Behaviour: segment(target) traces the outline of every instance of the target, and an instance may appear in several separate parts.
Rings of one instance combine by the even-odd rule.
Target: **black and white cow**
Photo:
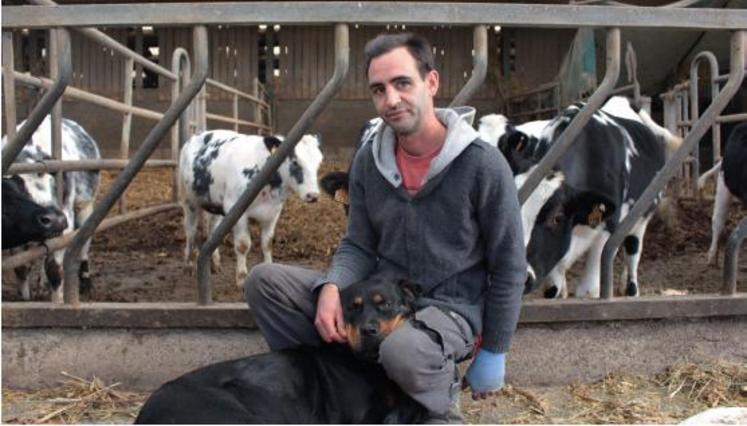
[[[645,111],[635,111],[626,98],[613,97],[594,115],[579,135],[577,141],[564,155],[556,165],[552,175],[544,179],[522,207],[522,217],[528,261],[530,268],[526,291],[531,291],[537,284],[549,279],[549,286],[544,293],[546,297],[567,297],[566,270],[583,255],[588,253],[584,272],[575,291],[575,297],[599,297],[601,252],[608,238],[663,165],[670,152],[680,144],[681,140],[656,124]],[[516,174],[515,178],[518,188],[579,111],[581,106],[575,105],[565,109],[559,116],[548,122],[535,122],[516,127],[508,126],[496,142]],[[636,297],[639,293],[637,271],[645,229],[653,213],[653,208],[632,227],[624,242],[626,261],[622,279],[625,295]]]
[[[247,135],[225,130],[216,130],[202,133],[189,139],[181,150],[180,165],[180,181],[183,191],[184,226],[186,235],[185,260],[191,261],[194,252],[197,233],[197,215],[206,212],[205,221],[206,229],[214,229],[220,222],[212,215],[224,215],[236,202],[251,180],[261,169],[273,151],[280,145],[282,137]],[[233,227],[233,240],[237,263],[236,268],[236,283],[241,288],[247,273],[246,258],[251,246],[248,218],[256,220],[261,227],[261,247],[265,262],[272,262],[272,251],[271,244],[275,228],[289,190],[296,193],[303,202],[317,202],[319,195],[317,173],[323,157],[319,147],[319,137],[306,134],[297,144],[293,153],[284,161],[267,186],[263,188],[257,197]],[[220,266],[220,255],[217,248],[212,257],[212,267],[217,270]]]
[[[716,191],[712,221],[712,238],[710,247],[708,251],[708,264],[715,264],[723,237],[725,237],[724,228],[730,204],[733,198],[740,200],[743,206],[747,207],[747,123],[743,123],[733,129],[728,139],[722,160],[712,169],[704,174],[699,180],[699,187],[708,174],[718,172]]]
[[[66,232],[70,232],[80,226],[92,212],[99,185],[99,171],[69,171],[63,173],[63,201],[61,206],[58,200],[55,179],[52,174],[43,172],[20,174],[24,190],[28,193],[33,201],[42,206],[58,208],[65,215],[67,223]],[[92,138],[78,123],[68,119],[62,119],[62,160],[83,160],[100,159],[100,154],[96,143]],[[18,155],[15,162],[37,163],[51,159],[51,138],[52,132],[51,117],[47,116]],[[52,291],[52,300],[58,302],[62,301],[62,262],[64,255],[64,249],[55,252],[44,261],[45,280]],[[81,292],[88,292],[91,288],[89,265],[90,240],[85,243],[81,253],[81,263],[79,275]],[[22,296],[27,300],[30,295],[27,269],[23,267],[15,270],[22,283]],[[7,138],[3,137],[3,147]]]
[[[67,227],[67,221],[65,215],[55,207],[44,207],[33,201],[26,190],[22,179],[17,176],[2,179],[2,250],[15,248],[30,242],[42,242],[50,238],[60,235]]]

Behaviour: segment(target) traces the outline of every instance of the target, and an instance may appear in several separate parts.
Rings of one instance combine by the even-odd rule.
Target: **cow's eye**
[[[43,178],[45,174],[44,172],[38,172],[37,175],[38,178]]]
[[[559,212],[552,216],[551,220],[551,224],[555,226],[559,226],[563,222],[565,217],[563,213]]]

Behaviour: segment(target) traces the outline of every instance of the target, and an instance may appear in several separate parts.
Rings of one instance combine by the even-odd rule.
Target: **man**
[[[351,167],[349,193],[350,209],[347,231],[326,274],[284,265],[257,265],[249,275],[245,287],[247,301],[253,309],[258,326],[273,350],[305,344],[346,341],[339,290],[372,274],[385,274],[402,277],[419,284],[422,290],[413,319],[389,335],[380,346],[379,360],[390,378],[429,410],[434,421],[462,422],[458,407],[459,384],[456,363],[469,357],[475,349],[476,336],[482,336],[481,347],[465,376],[465,387],[471,387],[473,398],[484,398],[503,385],[506,354],[518,320],[526,266],[519,206],[510,168],[497,150],[481,140],[471,125],[474,108],[436,109],[433,101],[439,87],[439,74],[434,68],[431,47],[424,38],[410,34],[388,34],[372,39],[365,48],[369,85],[375,107],[384,122],[374,129],[356,154]]]

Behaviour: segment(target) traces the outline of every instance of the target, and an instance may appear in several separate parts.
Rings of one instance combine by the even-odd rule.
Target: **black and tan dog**
[[[419,423],[424,419],[425,409],[401,391],[397,385],[388,379],[381,366],[376,363],[380,341],[404,322],[411,312],[411,304],[415,296],[413,284],[384,278],[374,278],[354,284],[342,292],[341,296],[350,347],[331,345],[283,350],[220,363],[198,369],[163,385],[151,395],[141,410],[135,424],[233,423]]]

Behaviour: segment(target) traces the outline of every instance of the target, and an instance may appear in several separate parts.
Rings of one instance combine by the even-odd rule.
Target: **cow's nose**
[[[361,333],[365,336],[375,336],[377,335],[379,331],[379,327],[377,323],[371,323],[364,325],[361,330]]]
[[[313,203],[317,202],[319,198],[319,194],[317,193],[308,193],[305,197],[305,201],[308,203]]]
[[[44,229],[50,231],[63,230],[67,227],[67,221],[65,216],[51,212],[39,216],[38,221],[39,225]]]

